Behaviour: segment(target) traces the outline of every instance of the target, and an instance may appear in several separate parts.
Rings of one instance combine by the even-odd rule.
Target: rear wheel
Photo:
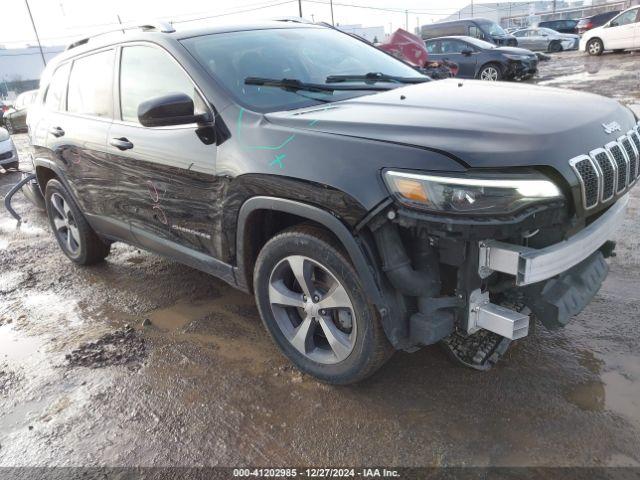
[[[5,126],[7,130],[10,135],[14,134],[14,129],[9,118],[5,118]]]
[[[358,275],[345,255],[330,236],[319,228],[303,226],[294,228],[277,235],[264,246],[257,259],[254,274],[254,285],[256,301],[265,326],[283,353],[301,370],[329,383],[346,384],[357,382],[372,374],[385,363],[393,351],[383,331],[375,309],[367,301]]]
[[[550,43],[548,50],[552,53],[557,53],[562,51],[564,49],[563,48],[560,42],[556,41],[554,41]]]
[[[486,81],[497,81],[502,78],[502,74],[501,70],[499,66],[495,64],[489,64],[482,67],[478,75],[478,79]]]
[[[604,46],[601,40],[597,38],[595,38],[588,41],[587,46],[587,51],[589,55],[596,56],[602,55],[602,54],[604,50]]]
[[[87,222],[73,199],[66,189],[58,180],[52,179],[47,184],[45,194],[45,202],[48,216],[52,230],[60,247],[67,257],[76,263],[82,265],[90,265],[100,262],[109,254],[110,246],[103,242]]]

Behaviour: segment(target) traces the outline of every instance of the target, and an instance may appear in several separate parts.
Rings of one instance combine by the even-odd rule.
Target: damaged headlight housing
[[[388,170],[384,172],[384,179],[389,189],[398,201],[410,207],[445,213],[472,214],[508,214],[534,203],[563,199],[562,193],[554,183],[539,176],[530,176],[526,179],[516,178],[500,178],[484,176],[471,177],[467,176],[444,176]]]

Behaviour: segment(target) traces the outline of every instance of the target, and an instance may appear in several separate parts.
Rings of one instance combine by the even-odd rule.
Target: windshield
[[[482,40],[471,37],[465,37],[464,40],[469,43],[480,48],[485,49],[493,49],[497,47],[493,44]]]
[[[507,34],[504,29],[494,22],[482,22],[478,24],[491,36],[503,36]]]
[[[313,28],[304,27],[219,33],[191,38],[181,41],[194,56],[223,86],[227,88],[240,104],[256,111],[264,112],[293,109],[329,101],[336,101],[360,95],[371,94],[364,80],[348,81],[349,85],[363,85],[363,91],[296,92],[275,88],[245,84],[245,78],[252,77],[275,79],[294,79],[306,83],[325,84],[328,77],[338,75],[364,75],[370,72],[379,72],[390,76],[410,78],[425,78],[414,69],[372,46],[329,28]]]

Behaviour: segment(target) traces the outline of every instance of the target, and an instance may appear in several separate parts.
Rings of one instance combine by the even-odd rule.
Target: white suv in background
[[[585,32],[580,41],[580,50],[585,51],[591,55],[600,55],[606,50],[622,50],[627,49],[640,48],[640,7],[637,6],[624,11],[602,26]]]

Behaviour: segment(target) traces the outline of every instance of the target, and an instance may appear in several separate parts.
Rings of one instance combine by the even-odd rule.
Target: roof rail
[[[309,20],[302,17],[290,16],[286,16],[288,17],[280,17],[272,18],[273,21],[288,22],[294,23],[309,24],[313,24],[313,22],[309,21]]]
[[[153,21],[151,22],[130,24],[120,25],[119,27],[107,30],[78,40],[69,44],[65,50],[69,50],[88,43],[90,39],[100,36],[116,32],[120,32],[125,33],[126,30],[134,30],[138,29],[145,32],[150,31],[165,33],[172,33],[176,31],[170,23],[161,21]]]

